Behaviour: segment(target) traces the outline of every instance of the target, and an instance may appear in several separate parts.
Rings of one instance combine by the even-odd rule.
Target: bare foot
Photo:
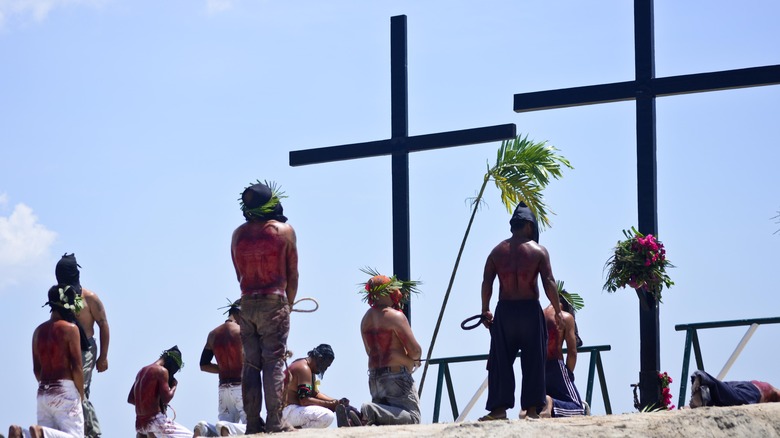
[[[9,428],[8,437],[11,438],[23,438],[22,431],[21,427],[17,425],[11,425]]]
[[[29,428],[31,438],[44,438],[43,430],[42,430],[41,426],[37,425],[34,425]]]
[[[544,408],[540,414],[538,415],[542,418],[552,418],[552,414],[553,402],[552,398],[550,396],[546,396],[546,404]]]

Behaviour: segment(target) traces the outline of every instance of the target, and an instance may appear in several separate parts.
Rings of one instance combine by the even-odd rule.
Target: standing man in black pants
[[[537,418],[546,407],[545,370],[547,339],[547,332],[544,315],[539,300],[539,292],[537,282],[540,277],[547,296],[554,309],[554,319],[559,327],[562,323],[562,314],[548,252],[544,247],[538,244],[538,226],[535,214],[521,201],[516,208],[510,221],[512,236],[498,244],[491,252],[486,261],[481,289],[483,322],[492,334],[488,364],[488,397],[486,409],[490,412],[478,420],[483,421],[507,419],[506,410],[514,407],[515,381],[513,364],[518,351],[522,351],[521,362],[522,376],[521,409],[527,412],[527,418]],[[495,277],[499,278],[499,294],[495,317],[489,310]]]

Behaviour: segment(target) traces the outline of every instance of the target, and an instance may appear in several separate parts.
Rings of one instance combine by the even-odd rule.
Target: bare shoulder
[[[493,249],[490,254],[490,256],[492,256],[501,255],[507,252],[510,246],[510,239],[505,239],[497,244]]]
[[[273,221],[274,227],[278,230],[279,234],[284,236],[294,241],[296,237],[294,229],[290,224],[283,222]]]
[[[545,246],[542,245],[532,240],[529,240],[523,245],[531,249],[531,251],[542,254],[547,254],[548,252]]]
[[[82,288],[82,296],[85,301],[87,301],[88,306],[89,305],[102,305],[102,303],[98,295],[93,291],[89,290],[85,288]]]
[[[403,312],[399,310],[390,308],[383,309],[383,314],[386,319],[399,326],[408,325],[408,320]]]
[[[289,367],[290,371],[294,372],[299,371],[297,372],[303,371],[310,372],[311,370],[306,360],[302,359],[298,359],[293,362]]]
[[[574,318],[572,314],[568,312],[564,311],[562,311],[562,318],[567,328],[572,327],[573,329],[574,323]]]
[[[63,320],[59,320],[54,323],[54,328],[57,333],[61,333],[67,336],[79,336],[78,327],[73,323]]]

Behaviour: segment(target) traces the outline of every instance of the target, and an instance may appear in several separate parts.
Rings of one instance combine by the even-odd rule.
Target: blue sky
[[[554,274],[587,301],[577,320],[586,345],[612,345],[603,362],[614,412],[633,411],[630,384],[639,381],[638,304],[632,291],[603,292],[603,267],[623,229],[636,225],[634,103],[628,102],[519,114],[512,112],[512,94],[633,79],[632,2],[495,2],[487,5],[461,1],[287,2],[211,1],[0,1],[0,294],[10,306],[0,325],[7,341],[2,387],[10,403],[0,414],[0,427],[35,422],[35,387],[30,350],[32,330],[49,316],[42,304],[60,254],[74,251],[82,267],[82,284],[98,293],[107,307],[112,336],[108,371],[94,377],[92,397],[107,436],[125,436],[133,427],[133,410],[125,398],[137,371],[175,343],[183,350],[185,365],[173,404],[178,421],[188,426],[216,416],[216,377],[199,371],[197,362],[208,331],[224,320],[219,307],[240,294],[229,255],[230,234],[242,221],[236,200],[243,187],[257,179],[277,180],[289,196],[283,206],[298,234],[301,278],[299,295],[320,301],[318,313],[293,315],[289,346],[297,357],[323,341],[332,345],[337,358],[323,383],[323,392],[360,403],[369,399],[365,355],[357,326],[366,307],[357,294],[363,265],[392,272],[389,157],[290,168],[288,151],[389,138],[390,132],[390,16],[408,15],[409,123],[411,136],[515,122],[519,133],[556,145],[575,167],[548,188],[544,197],[556,215],[540,239],[550,252]],[[778,86],[658,98],[658,231],[676,268],[669,273],[677,284],[664,295],[661,316],[661,369],[671,373],[676,404],[684,338],[674,324],[778,316],[773,298],[780,255],[778,176]],[[410,157],[412,274],[424,283],[413,305],[412,326],[423,348],[427,347],[470,211],[464,201],[479,189],[487,162],[494,161],[498,143],[416,153]],[[738,3],[655,1],[657,77],[778,64],[780,6],[769,0]],[[459,321],[478,312],[482,267],[491,248],[509,235],[508,214],[489,185],[486,208],[477,215],[434,352],[434,357],[486,354],[490,337],[485,330],[460,331]],[[729,373],[729,379],[758,379],[780,383],[775,345],[780,326],[761,327]],[[717,374],[745,331],[739,327],[702,333],[705,367]],[[485,377],[483,363],[453,367],[459,406],[463,407]],[[424,422],[431,422],[435,379],[429,375],[422,398]],[[575,375],[583,396],[587,377],[587,355],[582,355]],[[603,403],[594,401],[593,414],[604,414]],[[482,413],[484,397],[469,418]]]

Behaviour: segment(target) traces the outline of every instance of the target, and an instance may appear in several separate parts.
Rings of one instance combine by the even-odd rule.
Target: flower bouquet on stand
[[[661,299],[661,292],[664,286],[668,288],[674,284],[666,272],[666,268],[674,267],[666,257],[664,245],[651,234],[645,236],[632,227],[630,231],[623,230],[626,239],[618,242],[613,254],[606,263],[605,267],[608,271],[604,289],[610,292],[614,292],[618,289],[628,286],[638,291],[642,290],[650,294],[660,303]]]

